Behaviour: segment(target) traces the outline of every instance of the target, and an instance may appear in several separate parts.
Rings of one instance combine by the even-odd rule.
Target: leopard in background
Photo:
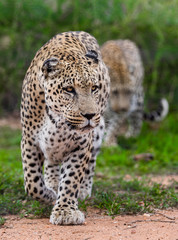
[[[164,119],[168,112],[169,107],[168,103],[166,99],[162,99],[159,106],[157,110],[150,113],[145,113],[143,109],[144,107],[144,91],[143,86],[144,70],[140,53],[138,48],[135,43],[129,40],[111,40],[104,43],[101,47],[101,52],[103,60],[108,67],[111,83],[110,98],[107,110],[105,115],[106,123],[106,129],[105,144],[106,146],[117,145],[117,137],[121,131],[122,125],[128,122],[128,129],[125,134],[126,137],[133,137],[137,136],[140,132],[142,125],[143,120],[152,121],[160,121]]]

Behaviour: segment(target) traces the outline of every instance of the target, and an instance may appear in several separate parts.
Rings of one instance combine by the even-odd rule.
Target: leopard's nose
[[[120,107],[120,112],[126,112],[128,109],[126,107],[122,107],[121,109]]]
[[[80,114],[89,120],[91,120],[95,115],[95,113],[91,114],[87,113],[88,114]]]

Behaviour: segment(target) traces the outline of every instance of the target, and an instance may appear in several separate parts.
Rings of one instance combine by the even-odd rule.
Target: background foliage
[[[171,104],[172,111],[174,110],[178,101],[178,79],[177,81],[178,70],[177,66],[178,60],[178,47],[177,43],[178,35],[178,19],[177,14],[178,4],[177,0],[98,0],[35,0],[0,0],[0,77],[0,114],[4,113],[4,110],[9,111],[19,110],[21,86],[26,71],[37,50],[47,41],[56,34],[64,31],[79,30],[84,30],[94,35],[100,44],[110,39],[128,38],[136,42],[140,49],[143,58],[145,69],[145,77],[146,99],[151,99],[152,103],[156,102],[161,96],[166,96]]]

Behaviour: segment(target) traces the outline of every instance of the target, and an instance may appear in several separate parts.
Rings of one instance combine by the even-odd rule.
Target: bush
[[[178,24],[176,11],[178,7],[177,0],[172,0],[168,1],[164,0],[127,0],[123,1],[119,0],[64,0],[32,0],[15,0],[2,0],[0,4],[0,74],[1,78],[0,83],[0,111],[1,115],[5,111],[11,111],[19,109],[21,86],[26,71],[37,50],[47,41],[56,34],[64,31],[79,30],[84,30],[94,35],[100,44],[110,39],[128,38],[136,42],[141,50],[145,68],[145,77],[146,99],[158,100],[162,96],[166,96],[174,110],[178,99],[177,69],[178,51],[177,47],[178,31],[177,32]]]

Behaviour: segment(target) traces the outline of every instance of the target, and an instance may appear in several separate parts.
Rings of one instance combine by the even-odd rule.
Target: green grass
[[[104,148],[100,154],[97,161],[97,171],[101,171],[105,175],[115,175],[128,173],[131,174],[137,174],[141,175],[151,173],[157,173],[161,174],[166,173],[174,173],[178,172],[178,123],[178,114],[174,114],[169,116],[166,120],[158,124],[158,122],[154,128],[145,123],[144,123],[140,137],[136,138],[125,139],[121,137],[118,140],[120,146],[111,148]],[[135,162],[132,157],[136,154],[140,153],[150,153],[154,155],[154,159],[149,161],[142,160],[144,161]]]
[[[170,114],[166,119],[154,128],[145,123],[143,127],[142,132],[138,138],[134,139],[130,139],[118,138],[120,145],[114,148],[103,148],[97,160],[96,175],[94,183],[92,198],[79,202],[80,207],[83,211],[87,211],[87,206],[92,206],[104,210],[106,214],[110,215],[123,214],[134,214],[147,212],[151,212],[158,208],[160,209],[178,206],[178,195],[176,191],[178,183],[174,182],[170,187],[164,187],[159,184],[150,184],[149,178],[150,174],[176,174],[178,171],[178,160],[177,162],[178,150],[177,148],[178,144],[178,115],[174,114]],[[21,132],[18,130],[14,130],[7,128],[0,128],[0,215],[3,216],[7,214],[17,214],[22,217],[24,216],[33,217],[49,217],[51,209],[51,207],[29,198],[25,193],[23,183],[23,175],[20,152],[20,146]],[[132,158],[134,154],[149,152],[154,155],[154,159],[149,161],[143,160],[136,162]],[[133,179],[128,181],[123,179],[126,174],[132,175]],[[4,224],[4,218],[0,217],[0,225]],[[137,174],[141,176],[140,180],[136,179]]]
[[[140,213],[151,212],[155,209],[164,209],[170,207],[176,207],[178,203],[178,197],[174,190],[174,186],[173,185],[168,188],[166,188],[156,183],[150,185],[148,180],[142,179],[143,180],[134,179],[130,181],[126,181],[121,178],[113,181],[108,182],[105,184],[102,182],[97,181],[94,186],[93,194],[94,196],[91,200],[92,204],[96,207],[100,209],[104,209],[107,215],[128,214],[136,214]]]

